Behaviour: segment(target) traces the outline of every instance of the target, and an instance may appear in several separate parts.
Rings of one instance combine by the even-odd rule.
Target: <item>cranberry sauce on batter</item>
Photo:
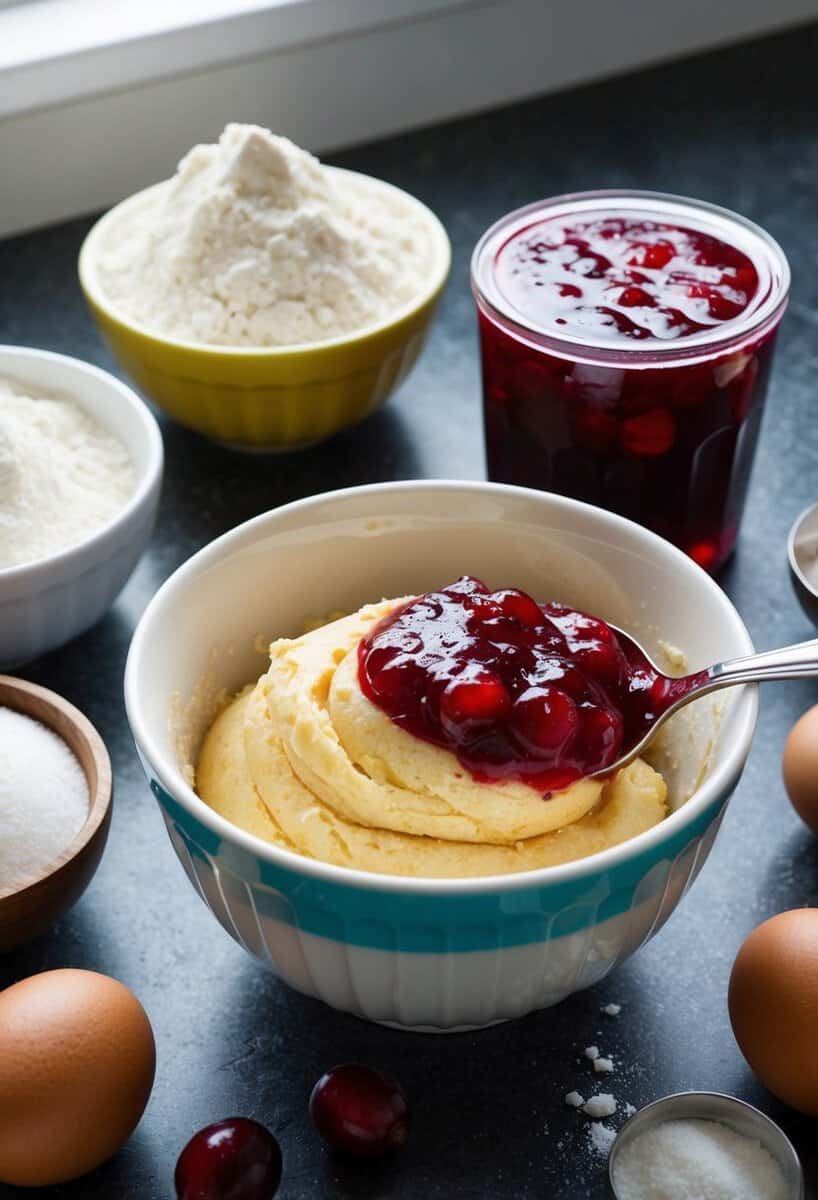
[[[491,592],[477,579],[465,576],[453,584],[413,600],[381,621],[358,646],[359,680],[363,693],[401,728],[426,741],[450,750],[477,780],[520,780],[548,794],[612,764],[624,751],[637,743],[653,718],[679,694],[672,682],[655,672],[645,657],[601,620],[556,603],[538,604],[528,594],[513,588]]]

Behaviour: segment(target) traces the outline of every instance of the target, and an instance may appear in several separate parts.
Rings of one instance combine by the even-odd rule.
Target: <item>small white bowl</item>
[[[668,780],[672,811],[664,821],[630,841],[576,862],[514,875],[461,879],[404,878],[327,865],[263,841],[227,822],[196,795],[182,766],[194,759],[221,688],[234,692],[265,670],[255,645],[302,631],[305,618],[438,586],[465,572],[495,586],[514,585],[594,612],[634,633],[658,656],[663,638],[684,651],[690,671],[753,650],[747,630],[723,590],[681,551],[632,522],[569,498],[489,483],[416,481],[374,485],[312,497],[257,517],[214,541],[176,571],[152,599],[132,639],[125,677],[126,708],[136,745],[176,851],[196,891],[230,935],[295,987],[335,1007],[373,1020],[421,1029],[470,1028],[526,1014],[597,982],[658,931],[693,883],[707,856],[750,749],[757,715],[757,688],[745,687],[697,701],[669,723],[666,734],[668,758],[659,765]]]
[[[108,610],[134,569],[153,531],[160,491],[163,465],[163,444],[158,425],[143,401],[127,386],[103,370],[71,357],[34,349],[0,345],[0,378],[7,377],[29,386],[67,395],[124,444],[133,462],[138,486],[127,505],[97,532],[76,545],[50,557],[14,567],[0,568],[0,669],[13,668],[59,646],[94,624]]]

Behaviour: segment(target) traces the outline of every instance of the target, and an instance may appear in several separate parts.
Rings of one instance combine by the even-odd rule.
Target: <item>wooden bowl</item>
[[[55,732],[74,753],[86,777],[90,800],[86,822],[58,858],[44,870],[9,889],[0,888],[0,952],[9,950],[44,932],[77,901],[96,871],[106,842],[111,816],[112,782],[110,759],[100,735],[80,711],[54,692],[20,679],[0,675],[0,705],[35,719]]]

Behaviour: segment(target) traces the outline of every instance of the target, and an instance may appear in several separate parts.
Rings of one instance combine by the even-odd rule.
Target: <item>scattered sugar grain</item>
[[[612,1073],[614,1070],[614,1062],[609,1058],[600,1056],[593,1061],[593,1068],[596,1073]]]
[[[597,1060],[600,1056],[599,1048],[595,1045],[587,1046],[584,1051],[585,1057],[592,1061]]]
[[[788,1200],[788,1189],[780,1166],[769,1152],[758,1142],[742,1136],[721,1123],[696,1119],[669,1121],[649,1129],[624,1145],[617,1157],[614,1173],[614,1183],[621,1200],[749,1200]]]
[[[565,1095],[565,1102],[568,1106],[576,1108],[582,1108],[585,1103],[584,1097],[576,1091],[571,1091]]]
[[[623,1110],[627,1118],[628,1117],[633,1116],[637,1111],[636,1107],[629,1103],[624,1103]]]
[[[616,1130],[598,1121],[591,1121],[587,1128],[587,1137],[590,1148],[599,1155],[607,1159],[612,1144],[616,1136]]]
[[[609,1003],[603,1007],[601,1011],[605,1014],[612,1017],[618,1016],[621,1012],[621,1005],[614,1003]]]
[[[582,1111],[587,1115],[595,1119],[600,1118],[606,1118],[613,1115],[616,1111],[617,1105],[614,1098],[611,1094],[601,1093],[589,1098],[582,1107]]]
[[[65,742],[51,730],[27,716],[5,707],[0,707],[0,890],[13,889],[54,862],[83,826],[89,810],[89,796],[85,776],[76,758]]]

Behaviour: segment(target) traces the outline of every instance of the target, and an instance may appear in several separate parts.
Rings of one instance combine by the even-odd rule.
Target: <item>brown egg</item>
[[[96,1167],[119,1149],[138,1123],[147,1102],[154,1077],[155,1049],[151,1026],[139,1001],[124,985],[104,975],[82,970],[56,970],[32,976],[0,992],[0,1181],[13,1185],[41,1187],[68,1181]]]
[[[799,816],[814,832],[818,833],[818,705],[807,711],[793,727],[786,741],[782,759],[782,769],[784,784],[792,804]]]
[[[805,908],[785,912],[769,919],[754,930],[741,947],[731,973],[728,1002],[731,1022],[736,1039],[748,1063],[768,1089],[786,1103],[806,1114],[818,1115],[818,908]]]

